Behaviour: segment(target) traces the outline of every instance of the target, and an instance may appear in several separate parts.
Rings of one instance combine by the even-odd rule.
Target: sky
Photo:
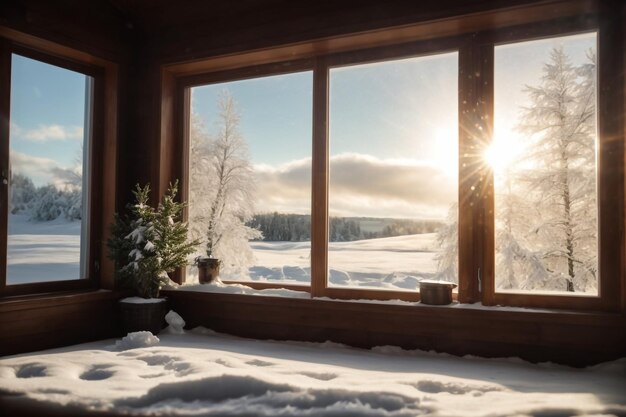
[[[446,54],[330,69],[330,215],[370,217],[439,218],[446,215],[449,206],[456,200],[457,109],[457,53]],[[260,200],[257,205],[258,212],[293,212],[303,214],[310,213],[312,85],[312,72],[274,76],[195,87],[192,92],[192,111],[202,119],[209,132],[216,129],[217,102],[220,91],[228,90],[238,103],[241,117],[241,133],[248,143],[252,162],[255,166]],[[439,182],[437,187],[432,187],[433,178]]]
[[[443,218],[457,197],[457,151],[458,133],[457,118],[458,54],[448,53],[330,69],[330,215],[411,218]],[[312,113],[312,71],[216,84],[194,88],[192,108],[210,132],[215,130],[217,95],[224,89],[229,90],[237,102],[241,117],[240,131],[248,144],[257,179],[258,196],[257,211],[310,213]],[[12,68],[11,119],[11,169],[29,175],[37,185],[52,183],[59,185],[69,170],[77,170],[83,138],[86,76],[13,54]],[[496,111],[494,136],[498,144],[497,159],[502,160],[523,149],[523,139],[514,129],[520,106],[527,103],[523,89],[525,84],[535,85],[540,81],[542,67],[553,45],[562,44],[575,65],[584,62],[586,50],[595,45],[595,35],[577,35],[496,47]]]
[[[37,186],[51,183],[61,186],[67,178],[67,171],[79,169],[78,164],[83,149],[85,112],[86,76],[81,74],[14,54],[12,55],[11,94],[10,153],[12,172],[18,172],[29,176]]]
[[[519,118],[520,108],[529,105],[528,95],[523,91],[526,85],[537,85],[542,75],[542,64],[549,59],[549,53],[552,48],[562,46],[570,58],[573,65],[579,65],[587,62],[587,52],[591,49],[596,49],[596,36],[594,32],[566,37],[545,39],[519,43],[498,45],[495,49],[495,62],[494,117],[495,123],[493,136],[499,159],[496,165],[496,179],[498,179],[498,168],[505,168],[511,162],[511,158],[524,150],[524,135],[517,131],[515,127],[516,122]]]

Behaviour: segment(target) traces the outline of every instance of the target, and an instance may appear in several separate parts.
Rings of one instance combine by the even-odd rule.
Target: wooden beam
[[[323,295],[327,286],[328,266],[328,171],[329,167],[328,110],[329,71],[325,59],[321,58],[316,61],[313,82],[313,116],[312,173],[311,237],[311,297]]]

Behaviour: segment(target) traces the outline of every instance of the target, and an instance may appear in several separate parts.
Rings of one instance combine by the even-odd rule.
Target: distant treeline
[[[428,220],[380,219],[349,217],[331,217],[329,227],[329,239],[333,242],[349,241],[426,233],[433,233],[441,226],[443,222]],[[310,241],[310,227],[311,219],[310,215],[271,213],[267,214],[256,214],[247,225],[263,232],[263,241]],[[381,226],[376,231],[370,226],[366,230],[362,230],[361,224],[377,221]]]
[[[77,186],[68,185],[64,188],[60,189],[51,184],[40,186],[35,186],[31,178],[18,173],[13,173],[10,180],[10,214],[28,214],[32,220],[41,221],[50,221],[62,217],[70,221],[82,219],[82,205],[83,199],[79,181]]]

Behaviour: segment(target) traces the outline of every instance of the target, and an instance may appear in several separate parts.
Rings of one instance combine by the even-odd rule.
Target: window
[[[11,73],[11,110],[8,195],[9,199],[6,284],[12,285],[48,281],[61,281],[85,278],[87,274],[86,268],[89,216],[89,180],[90,118],[92,106],[92,77],[13,53]]]
[[[312,72],[304,72],[268,76],[192,87],[189,134],[189,220],[191,235],[202,242],[199,255],[209,254],[222,260],[220,274],[222,280],[310,286],[311,134]],[[187,281],[194,281],[197,268],[189,268]]]
[[[597,33],[584,34],[499,45],[495,47],[495,121],[494,138],[488,152],[487,158],[494,171],[495,181],[496,262],[495,269],[496,291],[538,293],[598,295],[598,227],[596,157],[597,151],[596,119]]]
[[[0,128],[0,296],[7,296],[103,287],[113,289],[113,268],[107,258],[103,235],[106,231],[115,211],[116,145],[116,91],[117,69],[115,64],[81,52],[13,31],[6,30],[0,38],[0,111],[3,121]],[[102,279],[101,271],[107,275]]]
[[[616,309],[619,303],[622,250],[618,231],[623,223],[623,211],[617,207],[623,203],[623,177],[620,171],[623,164],[623,126],[615,118],[615,106],[624,98],[619,73],[621,66],[613,61],[610,42],[603,32],[610,33],[608,26],[570,22],[559,30],[558,25],[518,31],[502,31],[495,35],[491,46],[493,65],[493,90],[485,89],[487,100],[493,93],[494,113],[493,139],[483,154],[483,159],[493,175],[492,191],[494,199],[487,198],[485,221],[491,225],[484,238],[486,252],[483,300],[488,304],[579,309]],[[611,85],[616,88],[598,89],[597,85]]]
[[[351,287],[417,291],[422,279],[445,279],[458,282],[457,260],[458,134],[457,95],[458,65],[457,52],[330,68],[330,114],[329,233],[328,256],[329,269],[328,284],[332,287]]]
[[[209,83],[250,85],[298,68],[307,70],[311,81],[312,143],[302,139],[301,146],[312,150],[306,192],[312,192],[310,213],[310,288],[312,297],[419,300],[418,282],[425,278],[441,278],[458,283],[458,301],[484,304],[574,309],[617,310],[622,287],[623,241],[623,123],[618,117],[623,104],[622,61],[614,53],[617,38],[609,33],[616,28],[585,9],[560,14],[558,10],[536,6],[546,14],[544,23],[537,23],[534,6],[507,21],[490,24],[465,16],[456,20],[460,27],[472,20],[482,31],[450,37],[449,26],[433,22],[407,27],[284,48],[167,67],[171,77],[178,78],[179,96],[191,88]],[[548,89],[556,82],[563,82],[561,114],[546,105],[558,93]],[[265,278],[263,283],[276,287],[289,285]],[[279,114],[285,111],[281,106],[269,106]],[[616,85],[600,90],[597,85]],[[259,160],[259,164],[282,163]]]

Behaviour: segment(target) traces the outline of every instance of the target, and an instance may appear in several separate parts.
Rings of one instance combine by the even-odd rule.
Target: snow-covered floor
[[[321,344],[248,340],[214,333],[205,329],[197,329],[182,335],[164,331],[155,345],[130,349],[112,339],[54,350],[3,358],[0,362],[0,392],[17,394],[52,409],[62,406],[75,412],[104,411],[135,415],[356,416],[626,416],[626,358],[586,369],[577,369],[549,364],[534,365],[517,359],[497,360],[466,358],[387,347],[361,350],[330,343]]]

